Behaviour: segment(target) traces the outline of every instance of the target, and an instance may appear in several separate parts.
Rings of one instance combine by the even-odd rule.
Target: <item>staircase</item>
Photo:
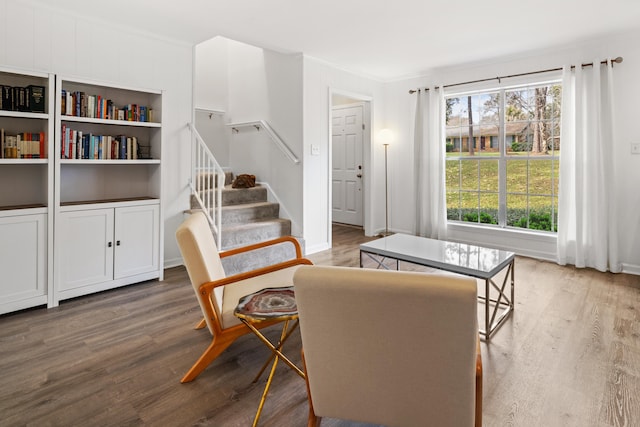
[[[279,203],[268,202],[268,193],[266,188],[258,184],[252,188],[232,188],[233,174],[226,171],[224,186],[222,190],[221,229],[221,251],[268,240],[291,234],[291,220],[279,218]],[[223,259],[223,264],[227,275],[258,268],[288,259],[296,255],[291,244],[261,249],[253,252],[250,256],[240,255],[227,259]],[[198,184],[197,190],[202,200],[215,197],[214,190],[216,183],[215,175],[201,177],[196,180]],[[191,195],[191,207],[192,211],[200,208],[194,195]]]

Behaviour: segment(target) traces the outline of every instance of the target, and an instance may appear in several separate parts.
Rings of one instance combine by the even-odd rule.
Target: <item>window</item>
[[[456,221],[557,232],[557,220],[560,135],[561,87],[559,83],[549,83],[446,96],[446,134],[445,138],[446,164],[447,217],[449,221]]]

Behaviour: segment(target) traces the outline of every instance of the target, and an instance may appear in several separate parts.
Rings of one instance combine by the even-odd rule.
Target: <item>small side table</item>
[[[298,314],[293,287],[286,287],[282,288],[267,288],[245,296],[240,299],[234,313],[272,352],[271,357],[267,360],[254,380],[255,383],[273,359],[273,364],[253,423],[253,427],[257,426],[278,362],[281,359],[299,375],[305,379],[305,374],[281,352],[284,343],[298,325]],[[275,346],[251,323],[258,323],[264,321],[284,321],[283,328],[279,341]],[[291,320],[295,321],[291,328],[288,327]]]

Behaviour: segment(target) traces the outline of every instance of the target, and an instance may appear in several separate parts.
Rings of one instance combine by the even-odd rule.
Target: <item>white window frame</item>
[[[546,79],[534,78],[529,77],[518,84],[491,86],[484,85],[457,92],[445,90],[444,99],[494,93],[499,93],[500,109],[498,128],[499,149],[495,156],[483,158],[479,156],[471,159],[463,155],[453,158],[447,156],[444,162],[451,161],[498,161],[498,224],[490,224],[460,220],[446,219],[450,225],[465,225],[519,231],[557,235],[556,231],[545,231],[507,225],[507,160],[514,160],[514,156],[508,155],[506,151],[505,130],[505,110],[506,100],[505,93],[511,90],[523,89],[562,84],[560,76]],[[544,160],[528,156],[521,160],[536,161]],[[525,194],[530,196],[529,183],[527,181],[527,190]],[[441,144],[445,144],[447,138],[445,133]],[[552,184],[551,194],[544,196],[554,197]],[[478,199],[483,191],[477,189]],[[559,167],[559,157],[555,157],[558,161]],[[442,121],[446,123],[444,116]]]

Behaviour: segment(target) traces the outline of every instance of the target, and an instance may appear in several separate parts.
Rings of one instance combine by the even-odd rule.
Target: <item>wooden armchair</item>
[[[204,316],[204,321],[199,324],[200,328],[206,324],[213,337],[212,342],[182,379],[182,383],[192,381],[216,358],[239,337],[252,331],[233,314],[239,299],[243,296],[268,287],[280,287],[291,286],[294,272],[300,265],[313,263],[302,256],[301,247],[296,239],[288,236],[219,253],[204,213],[199,212],[189,216],[179,227],[176,232],[176,238],[188,273],[198,301]],[[277,244],[292,244],[295,249],[295,258],[283,262],[227,277],[224,271],[221,258],[249,252]],[[270,326],[278,322],[261,322],[254,325],[258,329]]]
[[[309,403],[308,426],[320,426],[321,416],[389,426],[482,426],[482,366],[478,333],[476,280],[448,275],[336,267],[310,266],[299,268],[294,275],[294,287],[299,316]]]

